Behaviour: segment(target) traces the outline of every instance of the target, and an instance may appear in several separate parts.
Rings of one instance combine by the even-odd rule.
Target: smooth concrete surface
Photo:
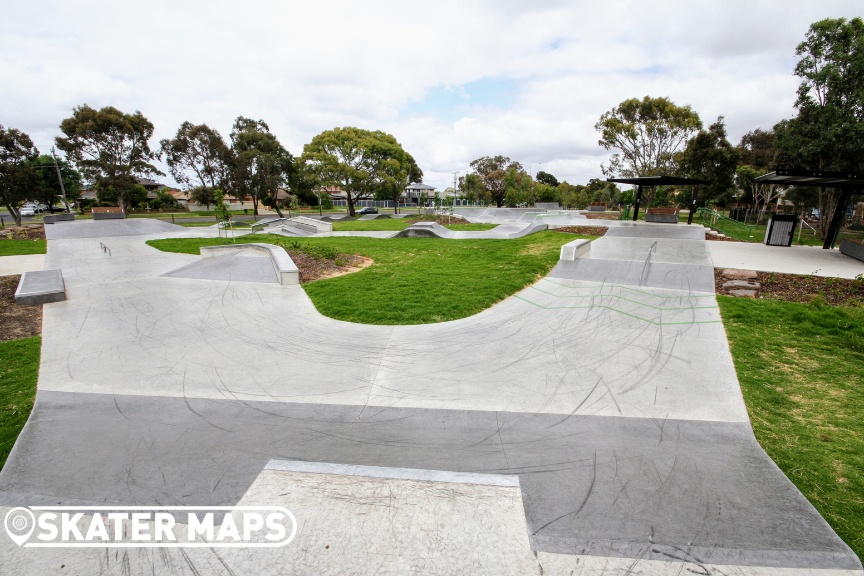
[[[15,303],[21,305],[39,305],[66,300],[65,287],[61,270],[57,269],[23,272],[14,296]]]
[[[149,238],[209,233],[129,230],[126,237],[50,240],[47,266],[62,262],[70,300],[45,307],[39,385],[35,409],[0,475],[0,504],[73,503],[233,505],[239,503],[283,504],[297,514],[301,530],[296,543],[271,553],[254,551],[75,551],[64,555],[16,548],[0,539],[0,563],[27,572],[50,572],[59,558],[80,573],[377,573],[434,572],[584,574],[862,574],[858,560],[758,446],[752,435],[713,292],[609,282],[616,266],[647,266],[638,256],[657,240],[647,271],[710,268],[698,241],[620,235],[596,240],[587,261],[596,263],[596,276],[548,277],[478,315],[458,321],[420,326],[366,326],[321,317],[300,287],[247,281],[160,277],[202,258],[158,252],[143,243]],[[518,476],[520,487],[445,481],[460,474]],[[427,471],[402,478],[361,472],[371,467]],[[312,463],[279,471],[273,459]]]
[[[769,272],[853,279],[864,273],[864,263],[841,253],[837,250],[825,250],[820,247],[799,246],[783,247],[752,243],[735,242],[707,241],[707,245],[713,265],[718,268],[735,268]]]
[[[228,256],[234,256],[263,257],[269,259],[278,282],[283,285],[296,285],[300,283],[299,276],[299,270],[287,252],[281,247],[270,244],[256,243],[244,243],[218,246],[207,246],[199,248],[202,258],[212,258]],[[224,266],[230,275],[231,264]]]
[[[559,260],[573,260],[586,254],[591,250],[591,244],[590,240],[584,239],[580,239],[568,243],[561,247],[559,255]]]
[[[45,257],[44,253],[43,254],[29,255],[7,256],[0,257],[0,276],[15,275],[19,275],[28,271],[36,271],[44,269]]]
[[[548,229],[546,223],[534,223],[533,218],[525,222],[516,222],[499,225],[492,229],[483,231],[453,231],[435,222],[418,222],[397,233],[394,237],[404,238],[433,237],[451,239],[513,239],[518,238]]]

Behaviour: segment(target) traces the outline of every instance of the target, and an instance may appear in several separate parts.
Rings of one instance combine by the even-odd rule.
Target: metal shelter
[[[840,189],[840,193],[837,203],[834,209],[826,239],[823,245],[823,249],[833,249],[841,227],[843,215],[853,194],[864,189],[864,173],[856,172],[841,172],[798,170],[779,169],[753,179],[754,182],[790,186],[828,187]]]
[[[694,187],[691,202],[690,212],[688,218],[688,224],[692,223],[693,214],[695,210],[699,184],[707,184],[707,181],[696,179],[664,175],[650,176],[626,178],[613,178],[607,179],[607,182],[629,184],[637,186],[637,192],[634,203],[633,221],[638,220],[638,217],[643,187],[653,187],[665,185],[693,185]]]

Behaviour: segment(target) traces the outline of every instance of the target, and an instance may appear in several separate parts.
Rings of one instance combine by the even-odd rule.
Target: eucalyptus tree
[[[149,142],[154,130],[153,124],[138,111],[133,114],[126,114],[113,107],[103,107],[99,111],[85,104],[74,109],[72,116],[62,121],[59,127],[66,137],[56,137],[56,144],[80,170],[86,178],[94,183],[103,196],[107,194],[116,198],[117,205],[125,206],[136,192],[137,178],[162,174],[153,163],[160,155],[150,149]]]

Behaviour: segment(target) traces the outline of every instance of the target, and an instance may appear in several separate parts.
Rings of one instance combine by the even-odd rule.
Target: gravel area
[[[14,300],[14,294],[20,279],[20,275],[0,277],[0,341],[5,341],[28,337],[41,334],[42,312],[42,306],[25,306],[16,304]]]

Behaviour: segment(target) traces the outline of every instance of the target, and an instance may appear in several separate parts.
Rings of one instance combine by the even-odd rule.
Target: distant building
[[[434,198],[435,192],[436,191],[435,187],[420,183],[412,183],[406,187],[402,197],[404,202],[419,205],[429,199]]]

